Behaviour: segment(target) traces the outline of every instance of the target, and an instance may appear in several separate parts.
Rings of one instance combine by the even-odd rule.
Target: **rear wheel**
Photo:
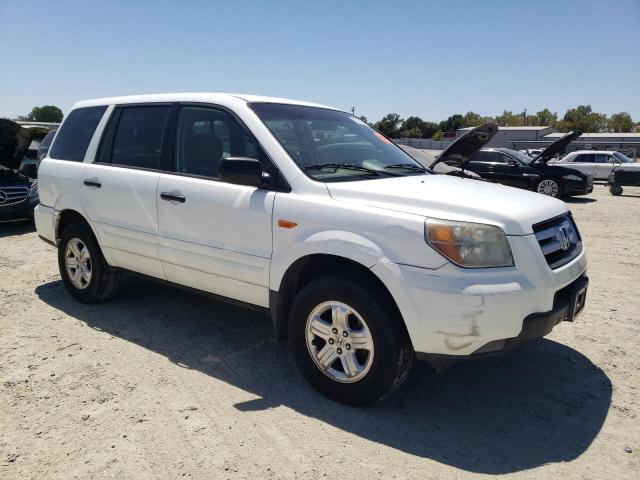
[[[614,184],[609,187],[609,189],[610,193],[615,196],[619,196],[623,193],[623,189],[622,186],[615,184]]]
[[[414,354],[401,319],[394,306],[389,304],[376,286],[358,283],[336,277],[324,277],[307,284],[296,296],[289,321],[291,348],[295,359],[304,376],[321,393],[334,400],[353,405],[365,405],[377,402],[392,392],[403,382],[411,367]]]
[[[92,233],[87,226],[80,224],[72,224],[65,228],[60,237],[58,248],[58,257],[59,269],[64,285],[72,296],[77,300],[84,303],[95,303],[103,301],[111,297],[116,293],[120,278],[120,273],[108,265]]]
[[[555,198],[560,198],[563,192],[562,187],[559,181],[555,179],[550,178],[546,178],[539,181],[536,186],[536,192]]]

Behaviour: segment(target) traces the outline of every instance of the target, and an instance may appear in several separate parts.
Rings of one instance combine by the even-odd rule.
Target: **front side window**
[[[162,145],[170,109],[168,105],[147,105],[139,106],[121,107],[114,112],[98,155],[98,160],[103,163],[147,169],[160,169],[162,150]]]
[[[63,123],[52,147],[50,153],[51,158],[78,162],[82,162],[94,133],[107,107],[105,106],[79,108],[72,111]]]
[[[381,134],[354,116],[344,112],[314,107],[283,104],[254,103],[250,106],[295,162],[307,175],[316,180],[323,182],[357,180],[421,174],[427,171],[411,157]]]
[[[206,107],[189,106],[181,108],[178,123],[178,134],[176,144],[176,170],[181,173],[210,177],[218,177],[218,170],[223,159],[231,157],[248,157],[260,160],[265,170],[270,170],[266,157],[257,143],[228,112]]]
[[[596,154],[595,157],[595,163],[612,163],[614,158],[610,155],[606,154]]]

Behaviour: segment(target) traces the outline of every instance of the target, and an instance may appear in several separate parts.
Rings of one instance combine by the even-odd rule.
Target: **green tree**
[[[19,116],[18,120],[23,121],[44,122],[48,122],[59,123],[63,120],[63,115],[62,111],[58,107],[50,105],[46,105],[41,107],[34,107],[28,115],[24,116]]]
[[[495,122],[500,126],[524,126],[524,118],[522,114],[515,114],[510,111],[504,110],[503,109],[503,113],[495,117]]]
[[[527,124],[531,126],[552,126],[556,124],[558,120],[557,113],[553,112],[553,113],[547,108],[539,111],[534,114],[527,117]]]
[[[449,132],[456,131],[460,128],[464,127],[464,119],[462,115],[458,114],[455,114],[440,122],[438,125],[439,130],[443,132]]]
[[[474,127],[479,126],[491,121],[494,121],[493,117],[489,116],[483,116],[475,112],[469,111],[463,117],[463,122],[465,127]]]
[[[358,118],[365,123],[369,124],[367,117],[364,115],[360,115]]]
[[[402,122],[400,115],[393,113],[389,113],[379,121],[372,125],[383,134],[390,138],[397,138],[399,134],[399,128]]]
[[[607,119],[606,115],[593,112],[590,105],[580,105],[575,108],[567,110],[562,120],[559,125],[563,131],[570,131],[577,130],[590,133],[595,133],[604,131],[607,127]]]
[[[431,138],[437,129],[437,125],[432,122],[427,122],[416,116],[411,116],[404,120],[400,128],[400,137],[417,138]]]
[[[627,112],[620,112],[618,113],[612,114],[608,121],[608,130],[612,132],[632,132],[634,125],[631,115]]]

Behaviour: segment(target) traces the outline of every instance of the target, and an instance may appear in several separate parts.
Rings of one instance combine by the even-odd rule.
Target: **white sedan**
[[[561,159],[549,164],[568,167],[593,176],[597,180],[607,180],[614,169],[628,170],[640,172],[640,163],[634,163],[632,159],[619,152],[613,151],[602,151],[584,150],[570,153]]]

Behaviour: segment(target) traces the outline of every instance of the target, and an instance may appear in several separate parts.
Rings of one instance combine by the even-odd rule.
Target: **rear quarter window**
[[[72,111],[62,125],[49,154],[51,158],[55,159],[79,162],[83,161],[89,144],[97,126],[108,106],[93,107],[79,108]]]

